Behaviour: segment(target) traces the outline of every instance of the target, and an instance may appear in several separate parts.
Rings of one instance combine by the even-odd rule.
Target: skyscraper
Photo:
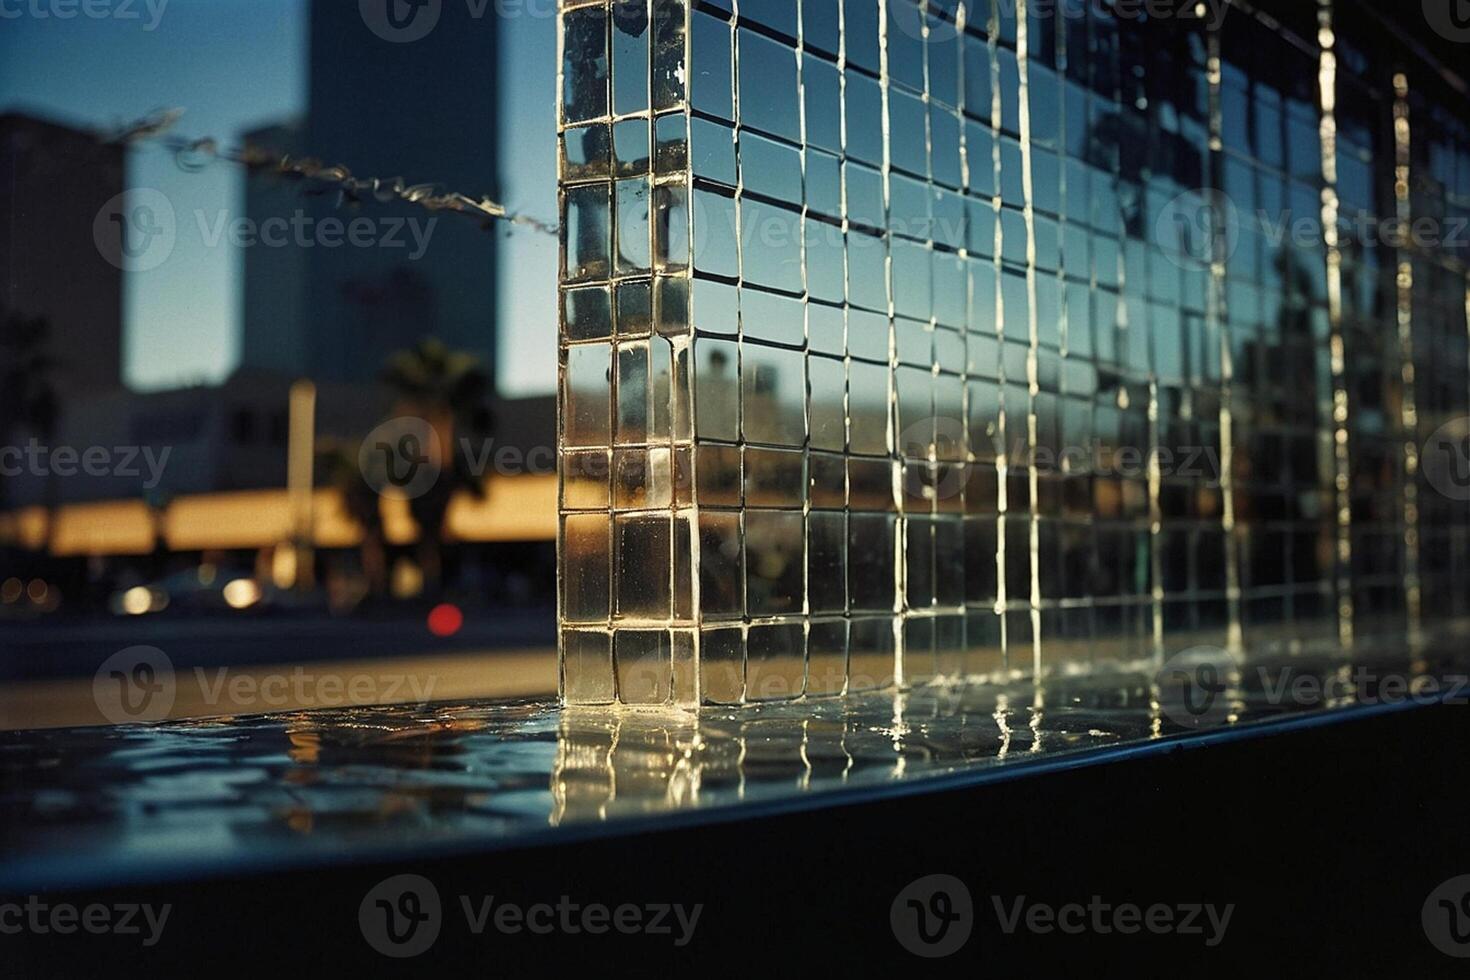
[[[495,346],[495,234],[458,215],[372,199],[355,206],[334,192],[310,197],[299,184],[260,174],[251,178],[246,207],[257,228],[272,217],[292,222],[287,244],[277,247],[256,246],[246,250],[242,365],[301,374],[325,381],[359,382],[374,379],[387,355],[430,335],[479,355],[492,375]],[[397,19],[371,24],[358,5],[318,0],[311,5],[307,111],[301,122],[269,126],[248,134],[247,141],[275,152],[342,166],[358,178],[402,179],[410,185],[430,184],[474,197],[496,195],[496,26],[491,7],[477,14],[471,5],[445,5],[433,21],[427,8],[401,33]],[[358,241],[324,232],[323,221],[350,222],[369,218],[373,230]]]

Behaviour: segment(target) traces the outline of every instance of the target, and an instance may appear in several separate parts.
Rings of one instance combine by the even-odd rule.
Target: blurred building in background
[[[373,201],[358,209],[334,195],[306,196],[297,185],[263,177],[250,180],[246,198],[247,215],[257,226],[270,219],[306,219],[313,228],[325,219],[371,218],[378,244],[371,247],[255,247],[245,251],[242,366],[295,373],[322,382],[367,382],[376,378],[389,354],[434,336],[452,348],[475,353],[493,378],[496,334],[495,233],[457,215]],[[357,178],[402,178],[408,185],[429,184],[475,197],[497,195],[496,17],[475,17],[468,5],[445,5],[436,28],[415,43],[393,44],[367,28],[357,4],[315,0],[310,9],[307,110],[304,119],[277,122],[244,134],[246,143],[284,155],[303,156],[347,168]]]
[[[101,145],[94,134],[14,112],[0,114],[0,315],[43,316],[48,320],[48,353],[59,362],[51,381],[62,398],[110,391],[121,386],[123,271],[104,259],[93,237],[94,220],[105,204],[124,190],[125,163],[123,147]]]
[[[306,324],[308,258],[304,250],[292,247],[245,249],[241,287],[243,312],[240,348],[241,364],[250,369],[306,373],[310,365],[311,338]],[[302,195],[299,184],[267,178],[253,178],[245,181],[245,215],[258,221],[273,216],[289,217],[295,209],[305,208],[310,201]],[[302,124],[300,120],[268,125],[241,135],[247,146],[262,147],[282,155],[302,153]]]
[[[23,471],[7,479],[7,503],[22,506],[43,504],[47,499],[62,504],[115,500],[168,500],[181,495],[285,487],[287,476],[289,397],[293,375],[242,368],[223,383],[155,392],[137,392],[121,389],[69,402],[49,446],[105,449],[116,464],[104,473],[79,472],[52,481],[26,464]],[[323,443],[361,439],[390,407],[386,393],[371,385],[319,384],[316,403],[316,438]]]

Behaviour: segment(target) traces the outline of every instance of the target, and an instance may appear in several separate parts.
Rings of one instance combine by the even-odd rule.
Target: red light
[[[427,622],[428,628],[433,635],[442,638],[448,638],[458,633],[464,624],[464,615],[458,607],[452,604],[441,604],[433,609],[429,614]]]

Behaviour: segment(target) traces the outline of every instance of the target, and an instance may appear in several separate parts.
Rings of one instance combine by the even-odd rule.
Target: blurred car
[[[109,609],[117,616],[140,616],[164,613],[225,613],[266,608],[276,602],[276,589],[255,579],[252,572],[206,564],[169,575],[156,581],[118,590],[109,598]]]

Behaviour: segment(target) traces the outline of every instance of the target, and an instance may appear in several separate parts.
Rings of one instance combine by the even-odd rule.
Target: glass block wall
[[[1460,97],[1355,3],[1175,4],[1166,17],[1094,0],[562,0],[559,113],[562,220],[560,637],[562,694],[568,704],[734,704],[829,695],[958,677],[1036,678],[1210,646],[1245,652],[1412,638],[1464,613],[1470,508],[1420,458],[1470,407],[1466,242],[1446,234],[1470,203],[1470,157]],[[1384,235],[1385,220],[1428,216],[1447,232],[1434,242]]]

